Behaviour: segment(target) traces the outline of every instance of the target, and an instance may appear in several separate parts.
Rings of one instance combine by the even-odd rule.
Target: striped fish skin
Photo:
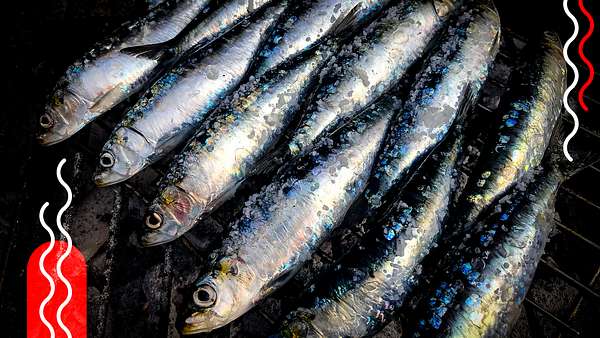
[[[152,69],[158,65],[156,60],[141,58],[122,53],[120,49],[143,44],[152,44],[166,41],[174,37],[200,13],[209,0],[185,0],[175,4],[169,3],[161,5],[147,17],[142,19],[131,26],[131,30],[122,38],[114,37],[93,49],[69,68],[57,85],[40,119],[40,124],[43,129],[37,140],[43,145],[51,145],[62,141],[73,135],[83,127],[138,90],[143,82],[148,79]]]
[[[422,160],[445,137],[458,116],[469,109],[475,102],[499,48],[500,34],[500,20],[496,9],[490,1],[475,1],[460,18],[459,16],[450,26],[442,43],[428,59],[426,68],[420,73],[402,112],[395,120],[374,170],[374,174],[366,190],[366,197],[369,204],[369,210],[375,210],[385,203],[385,198],[389,192],[399,188],[407,181],[409,174]]]
[[[393,109],[381,107],[364,114],[329,138],[322,140],[315,150],[280,170],[273,182],[249,199],[242,217],[234,226],[220,253],[220,258],[212,272],[199,279],[194,297],[197,311],[187,319],[182,333],[189,334],[209,331],[222,326],[239,317],[258,302],[285,283],[311,255],[321,243],[342,220],[350,206],[363,191],[374,160],[390,121]]]
[[[504,194],[529,171],[539,166],[550,141],[551,135],[561,111],[561,99],[566,87],[566,65],[562,55],[562,47],[557,35],[552,33],[546,33],[528,59],[527,67],[518,78],[518,82],[511,89],[511,96],[504,102],[503,115],[499,119],[495,140],[490,140],[491,146],[482,151],[481,159],[473,170],[460,203],[461,212],[456,222],[458,231],[467,231],[476,220],[479,214]]]
[[[200,17],[189,25],[186,30],[182,32],[176,37],[169,41],[168,47],[175,48],[176,54],[182,55],[191,50],[198,49],[207,45],[213,40],[237,25],[253,14],[271,4],[276,5],[285,1],[261,0],[212,0],[210,6],[212,9],[207,12],[205,16]]]
[[[275,68],[279,65],[312,48],[326,37],[339,32],[335,31],[348,16],[352,16],[347,25],[358,25],[368,20],[382,10],[389,0],[348,0],[344,1],[334,0],[301,0],[290,7],[283,15],[288,18],[280,22],[259,57],[257,71],[258,76],[269,70]]]
[[[462,138],[459,133],[453,133],[420,169],[415,175],[415,179],[403,191],[386,217],[378,220],[379,226],[366,235],[357,251],[350,254],[340,263],[341,268],[335,271],[333,285],[324,287],[324,292],[318,294],[311,308],[299,310],[289,318],[281,331],[282,337],[361,337],[374,335],[393,319],[408,293],[417,284],[420,263],[434,245],[442,230],[454,189],[457,175],[456,168],[458,156],[462,146]]]
[[[314,103],[309,109],[289,144],[290,154],[295,155],[307,152],[321,136],[355,115],[396,84],[415,61],[420,57],[439,30],[457,1],[406,0],[387,9],[383,15],[367,27],[355,40],[344,47],[318,92]]]
[[[40,117],[40,124],[44,131],[37,138],[42,145],[51,145],[67,139],[94,120],[116,106],[127,98],[143,89],[167,68],[192,49],[203,47],[212,42],[272,0],[231,0],[224,2],[212,0],[183,0],[173,12],[169,12],[155,22],[150,21],[124,42],[112,41],[100,48],[101,55],[91,51],[86,57],[69,68],[52,96],[44,114]],[[154,53],[130,53],[123,49],[146,47]]]
[[[118,125],[101,153],[95,181],[98,186],[105,186],[121,182],[128,179],[163,156],[192,135],[195,129],[219,103],[223,98],[238,86],[246,74],[265,36],[284,8],[284,5],[274,7],[252,20],[247,27],[239,26],[230,39],[224,39],[212,50],[203,51],[167,73],[151,87],[132,109],[127,114],[123,121]]]
[[[264,156],[278,141],[298,110],[303,98],[310,93],[327,58],[331,51],[325,49],[315,51],[286,67],[280,67],[266,74],[258,80],[245,84],[233,95],[234,99],[225,106],[224,110],[213,115],[198,131],[179,157],[171,166],[157,198],[149,209],[148,217],[142,243],[148,246],[161,244],[174,240],[186,232],[203,216],[216,208],[230,196]],[[158,228],[150,222],[152,217],[159,217],[162,223]]]
[[[559,185],[566,177],[556,169],[544,170],[535,174],[535,179],[524,188],[513,188],[510,199],[497,205],[497,212],[483,220],[478,225],[471,238],[461,244],[452,246],[441,262],[436,265],[439,275],[435,280],[434,287],[426,294],[416,312],[415,320],[410,322],[406,327],[409,334],[416,337],[507,337],[519,314],[519,307],[524,299],[549,236],[553,222],[553,211],[555,196]]]

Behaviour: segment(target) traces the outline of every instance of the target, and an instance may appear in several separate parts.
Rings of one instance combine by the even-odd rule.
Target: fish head
[[[110,139],[104,146],[99,158],[99,162],[94,176],[94,180],[97,185],[101,187],[119,183],[128,179],[142,170],[150,163],[149,159],[153,152],[153,148],[146,138],[139,133],[129,128],[121,126],[116,129]]]
[[[71,90],[68,87],[56,89],[45,108],[45,112],[39,117],[39,124],[41,131],[38,136],[38,140],[41,145],[47,146],[55,144],[65,140],[73,135],[94,118],[89,110],[89,102],[82,96]]]
[[[187,335],[211,331],[226,325],[239,317],[251,308],[254,303],[257,279],[251,267],[239,258],[227,257],[221,259],[211,274],[198,282],[192,296],[194,312],[186,319],[183,329],[183,334]]]
[[[191,195],[182,189],[175,185],[167,185],[161,192],[150,208],[145,218],[143,233],[141,237],[141,241],[144,246],[154,246],[170,242],[176,239],[192,228],[196,221],[196,216],[202,213],[200,203],[197,203]]]

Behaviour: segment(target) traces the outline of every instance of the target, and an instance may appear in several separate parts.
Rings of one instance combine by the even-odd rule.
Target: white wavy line
[[[573,62],[570,59],[568,55],[568,50],[571,44],[576,38],[579,32],[579,26],[578,22],[574,16],[569,10],[568,5],[568,0],[564,0],[563,7],[566,14],[571,20],[573,22],[575,29],[569,40],[565,43],[563,51],[563,56],[568,65],[571,67],[574,73],[574,79],[571,85],[566,90],[563,97],[563,104],[568,113],[571,115],[574,121],[574,127],[572,131],[565,139],[563,146],[563,151],[567,159],[572,162],[573,160],[568,151],[568,145],[570,141],[576,134],[579,128],[579,121],[578,117],[569,105],[568,98],[572,90],[577,86],[579,79],[579,73],[577,68]]]
[[[58,165],[56,171],[56,175],[59,182],[67,192],[67,200],[65,204],[58,212],[56,217],[56,221],[59,231],[67,239],[67,248],[66,250],[57,261],[56,271],[59,278],[65,285],[67,289],[67,296],[64,301],[60,305],[56,314],[56,319],[58,324],[61,328],[68,338],[72,338],[71,332],[64,324],[61,318],[63,309],[67,306],[71,299],[72,295],[72,288],[70,282],[63,276],[61,269],[63,261],[70,255],[72,248],[72,239],[61,223],[61,218],[63,214],[69,207],[72,201],[72,192],[68,185],[66,184],[61,175],[61,170],[67,159],[62,159]]]
[[[47,304],[52,298],[55,292],[55,285],[53,280],[51,276],[46,271],[44,266],[44,262],[48,254],[53,250],[55,243],[55,237],[50,227],[45,223],[44,216],[45,209],[50,205],[47,201],[41,208],[39,212],[39,219],[42,226],[48,233],[50,237],[50,244],[40,257],[38,265],[39,269],[48,282],[50,286],[50,290],[48,294],[40,304],[38,311],[39,316],[42,322],[48,329],[50,333],[50,338],[55,338],[55,331],[52,325],[49,323],[44,314],[44,309]]]

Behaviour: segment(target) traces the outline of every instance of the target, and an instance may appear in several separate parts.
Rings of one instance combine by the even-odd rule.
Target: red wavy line
[[[583,0],[579,0],[578,2],[581,12],[585,15],[589,22],[589,29],[585,35],[580,42],[578,48],[578,52],[581,59],[585,63],[589,70],[589,76],[586,82],[582,86],[579,91],[578,96],[579,105],[580,104],[584,111],[588,112],[589,110],[588,106],[584,103],[584,94],[587,89],[593,81],[594,76],[595,72],[592,64],[587,58],[584,54],[584,46],[587,41],[591,36],[593,32],[595,25],[593,18],[584,6]]]

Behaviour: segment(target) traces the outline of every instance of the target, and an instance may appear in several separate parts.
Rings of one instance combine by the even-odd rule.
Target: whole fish
[[[208,50],[204,50],[181,65],[168,72],[149,89],[115,129],[111,137],[103,147],[95,180],[97,185],[104,186],[117,183],[126,180],[157,160],[190,137],[198,126],[223,98],[237,87],[244,78],[263,40],[286,5],[283,3],[266,9],[262,15],[254,17],[247,25],[239,26],[214,47]]]
[[[345,30],[349,30],[372,18],[385,7],[390,0],[301,0],[290,6],[284,15],[288,20],[281,20],[267,44],[259,56],[257,71],[258,76],[269,70],[274,68],[290,59],[315,46],[327,36],[335,36],[345,33]]]
[[[373,335],[392,319],[402,304],[407,294],[417,284],[420,262],[434,244],[441,233],[455,185],[457,159],[462,145],[462,138],[457,130],[431,157],[417,172],[413,181],[404,189],[387,215],[377,222],[379,226],[368,233],[362,241],[359,249],[345,257],[340,263],[341,267],[332,273],[332,282],[327,281],[316,288],[320,289],[311,305],[292,314],[282,328],[280,335],[284,337],[361,337]]]
[[[497,123],[495,139],[490,142],[490,146],[483,150],[481,157],[472,172],[463,193],[460,198],[455,230],[451,234],[465,233],[476,220],[479,214],[495,201],[500,198],[529,171],[539,166],[549,143],[553,130],[561,111],[561,99],[566,86],[566,66],[562,54],[562,48],[558,37],[552,33],[545,33],[540,43],[536,44],[526,61],[526,69],[518,74],[516,83],[511,87],[510,95],[505,102]]]
[[[327,58],[335,49],[322,48],[314,51],[293,63],[266,73],[261,78],[242,85],[225,107],[206,121],[180,155],[172,164],[166,177],[162,182],[159,194],[150,208],[142,241],[143,245],[157,245],[176,239],[187,231],[202,217],[217,207],[231,195],[250,172],[254,170],[267,152],[277,143],[298,110],[303,98],[309,94]]]
[[[519,314],[519,308],[524,299],[552,228],[555,195],[560,184],[573,173],[573,166],[565,166],[561,148],[552,160],[546,161],[544,167],[536,172],[530,183],[514,187],[503,201],[495,203],[495,212],[485,218],[475,226],[470,239],[453,242],[444,258],[433,267],[437,273],[431,288],[426,292],[404,329],[411,335],[421,337],[507,337]]]
[[[176,6],[169,4],[162,5],[147,18],[133,25],[129,34],[124,38],[114,37],[86,54],[83,59],[73,64],[58,83],[40,119],[40,125],[43,130],[38,139],[41,144],[50,145],[60,142],[72,136],[86,125],[144,88],[194,46],[201,47],[213,41],[271,0],[231,0],[218,7],[219,0],[184,0],[178,2]]]
[[[389,192],[399,188],[409,179],[408,175],[446,135],[458,116],[471,108],[476,101],[480,90],[487,77],[490,67],[498,51],[500,38],[500,19],[492,1],[473,1],[463,14],[457,17],[449,27],[441,44],[433,52],[426,62],[424,70],[419,74],[402,111],[395,120],[374,169],[374,174],[367,187],[365,196],[369,204],[369,210],[375,210],[385,203],[385,198]]]
[[[383,16],[372,23],[352,42],[345,46],[329,72],[318,92],[314,103],[307,112],[289,144],[290,154],[295,155],[308,151],[321,136],[362,110],[398,82],[408,69],[421,55],[439,30],[446,18],[454,8],[456,0],[433,1],[429,0],[407,0],[387,9]]]
[[[209,331],[227,324],[242,315],[262,299],[287,282],[323,241],[341,221],[352,203],[363,190],[377,152],[394,111],[392,103],[385,103],[358,118],[330,138],[323,139],[313,152],[282,168],[271,183],[249,199],[241,219],[234,224],[234,229],[225,241],[214,268],[197,282],[197,288],[193,295],[196,311],[185,322],[183,333],[190,334]]]

